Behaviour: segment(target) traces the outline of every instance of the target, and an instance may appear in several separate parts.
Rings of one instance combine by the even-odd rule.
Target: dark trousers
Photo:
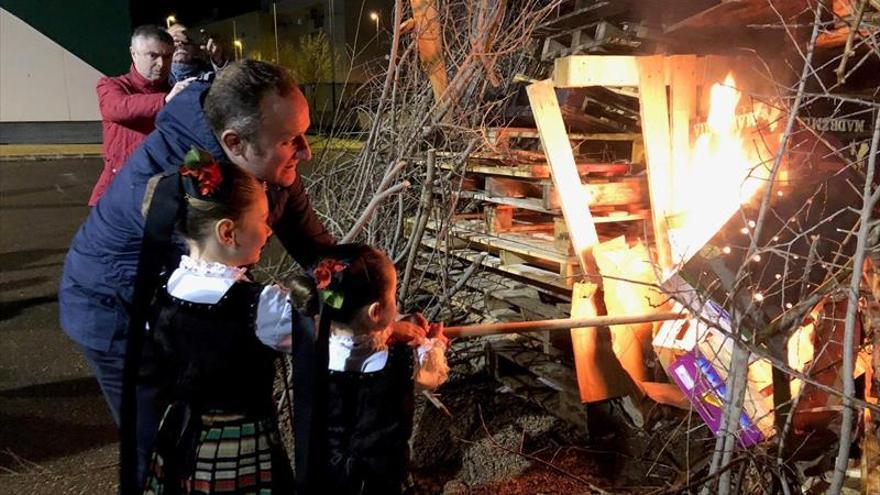
[[[124,354],[100,351],[82,346],[79,346],[99,384],[117,427],[120,425],[120,416],[123,381]],[[138,462],[137,469],[139,484],[144,482],[158,426],[160,410],[157,401],[158,386],[151,384],[139,383],[137,389],[137,440]]]

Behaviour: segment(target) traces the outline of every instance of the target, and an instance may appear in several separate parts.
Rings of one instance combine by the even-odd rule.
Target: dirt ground
[[[117,470],[116,431],[97,385],[73,343],[60,330],[57,319],[58,308],[56,292],[66,247],[88,211],[85,202],[100,168],[99,159],[0,162],[0,398],[0,494],[114,494]],[[594,433],[592,441],[586,433],[509,393],[480,368],[479,359],[454,370],[453,379],[441,389],[441,398],[451,416],[422,400],[419,404],[413,441],[413,462],[418,493],[473,494],[569,494],[592,493],[600,486],[613,493],[634,493],[636,484],[663,485],[653,478],[670,478],[663,460],[654,452],[673,440],[658,435],[639,439],[639,452],[627,454],[611,453],[615,436]],[[636,470],[627,474],[617,469],[622,454],[636,460]],[[681,421],[672,417],[662,421]]]

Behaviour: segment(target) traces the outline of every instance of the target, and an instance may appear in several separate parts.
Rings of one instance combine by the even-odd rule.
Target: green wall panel
[[[103,73],[109,75],[116,75],[126,72],[131,63],[128,51],[129,39],[132,27],[128,0],[0,0],[0,7],[8,11],[91,65]]]

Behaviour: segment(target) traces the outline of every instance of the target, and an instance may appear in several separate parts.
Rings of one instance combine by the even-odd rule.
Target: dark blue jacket
[[[157,117],[156,128],[134,152],[104,195],[92,210],[74,238],[66,258],[59,293],[61,327],[70,337],[83,346],[105,352],[124,353],[128,327],[128,308],[131,304],[144,224],[141,208],[148,180],[156,174],[174,170],[182,165],[185,154],[193,144],[206,150],[217,158],[225,155],[209,126],[202,108],[202,101],[210,84],[196,81],[170,101]],[[311,263],[319,249],[334,242],[312,209],[301,179],[297,178],[289,188],[270,187],[268,191],[271,212],[270,219],[274,232],[292,257],[301,264]]]

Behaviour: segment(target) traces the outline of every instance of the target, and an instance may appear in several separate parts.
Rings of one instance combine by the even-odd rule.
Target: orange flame
[[[769,177],[769,161],[771,156],[764,139],[755,132],[759,122],[775,122],[779,111],[761,103],[753,104],[748,113],[738,114],[742,93],[736,88],[734,78],[729,73],[724,82],[713,86],[710,95],[710,107],[706,122],[692,128],[696,137],[689,156],[675,156],[669,236],[674,263],[683,263],[700,250],[738,209],[752,198]]]

